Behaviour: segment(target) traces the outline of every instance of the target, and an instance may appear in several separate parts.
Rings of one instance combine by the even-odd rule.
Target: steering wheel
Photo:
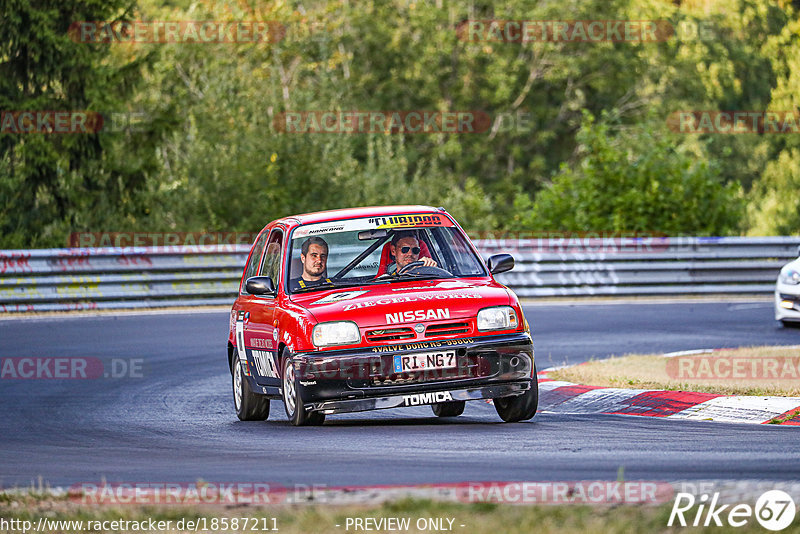
[[[424,261],[418,260],[405,265],[404,267],[397,271],[397,274],[400,275],[404,274],[412,269],[412,268],[422,266],[424,265]]]

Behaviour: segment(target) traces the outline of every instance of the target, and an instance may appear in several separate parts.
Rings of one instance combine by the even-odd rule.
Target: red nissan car
[[[322,424],[328,414],[431,404],[434,415],[445,417],[461,415],[468,400],[491,399],[500,417],[507,422],[528,420],[537,413],[538,391],[531,334],[516,294],[494,280],[493,275],[513,269],[514,259],[505,253],[493,256],[485,263],[461,228],[444,209],[421,206],[394,206],[338,210],[286,217],[267,224],[254,242],[242,276],[238,296],[231,310],[228,349],[235,409],[240,420],[265,420],[269,415],[270,399],[281,399],[292,425]]]

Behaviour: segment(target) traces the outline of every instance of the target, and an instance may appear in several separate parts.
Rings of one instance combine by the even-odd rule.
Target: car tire
[[[448,402],[436,403],[431,406],[434,414],[438,417],[455,417],[460,415],[464,412],[466,401],[452,401]]]
[[[535,416],[538,406],[538,381],[536,375],[536,370],[534,366],[534,370],[530,389],[523,394],[518,396],[497,398],[493,399],[493,403],[498,414],[504,422],[516,422],[528,420]]]
[[[281,378],[282,382],[282,393],[285,410],[288,418],[292,425],[297,426],[314,426],[323,424],[325,419],[325,414],[318,412],[309,412],[304,407],[304,402],[297,387],[298,382],[294,373],[294,366],[288,352],[284,351],[282,359],[283,365]]]
[[[243,376],[240,363],[238,358],[234,357],[232,363],[232,384],[234,407],[238,418],[243,421],[249,421],[264,420],[268,419],[270,408],[270,403],[269,399],[261,395],[255,394],[251,389],[249,381]]]

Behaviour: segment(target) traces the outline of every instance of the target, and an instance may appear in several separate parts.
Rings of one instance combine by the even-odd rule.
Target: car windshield
[[[334,287],[349,287],[373,284],[393,283],[398,281],[484,276],[486,272],[479,257],[473,252],[465,237],[449,218],[442,214],[412,214],[387,217],[375,217],[311,224],[298,227],[292,234],[289,268],[289,290],[294,293],[319,290]],[[399,261],[392,252],[400,255]]]

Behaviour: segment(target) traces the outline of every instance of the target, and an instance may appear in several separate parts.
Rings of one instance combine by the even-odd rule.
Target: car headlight
[[[794,269],[786,269],[781,271],[779,279],[781,283],[795,285],[800,284],[800,272]]]
[[[481,309],[477,315],[477,327],[479,331],[500,330],[516,329],[518,324],[517,314],[513,308],[509,306],[499,306]]]
[[[336,345],[354,344],[360,342],[360,336],[358,326],[353,321],[334,321],[320,323],[314,326],[312,336],[312,341],[315,346],[322,347]]]

